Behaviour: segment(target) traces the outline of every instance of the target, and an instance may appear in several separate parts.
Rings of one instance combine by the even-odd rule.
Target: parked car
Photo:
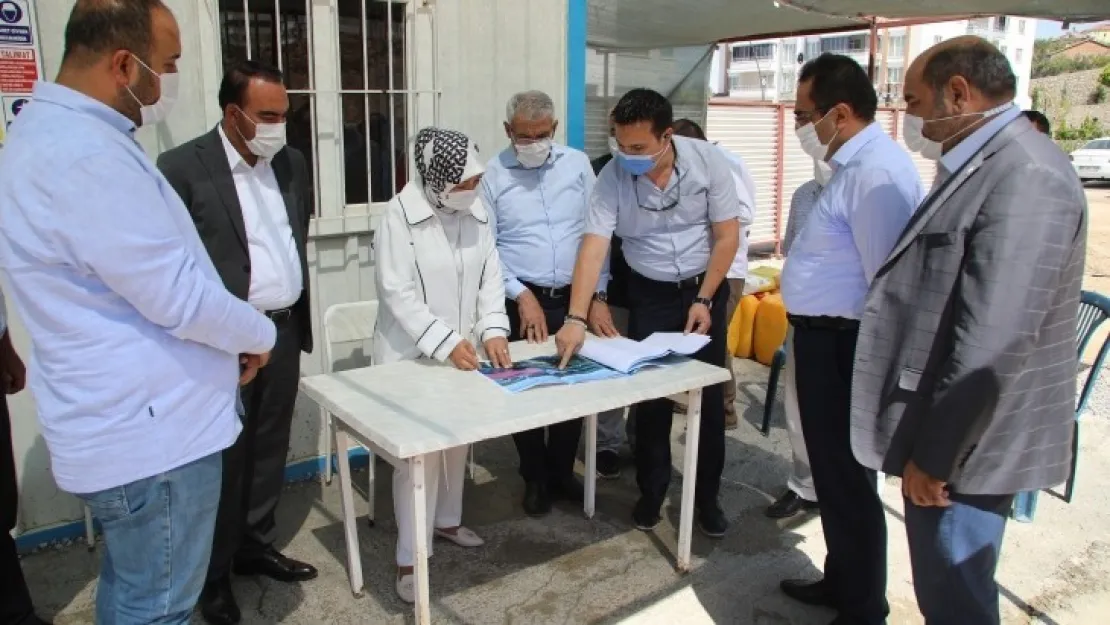
[[[1078,175],[1083,182],[1097,180],[1110,180],[1110,138],[1105,137],[1090,141],[1081,148],[1071,153],[1070,158]]]

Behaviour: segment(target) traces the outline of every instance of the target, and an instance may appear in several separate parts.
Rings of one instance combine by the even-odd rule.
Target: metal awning
[[[591,47],[617,49],[679,47],[760,35],[778,36],[793,33],[870,27],[873,20],[959,17],[998,15],[1010,15],[1073,22],[1087,22],[1110,18],[1110,0],[682,0],[588,0],[588,42]]]

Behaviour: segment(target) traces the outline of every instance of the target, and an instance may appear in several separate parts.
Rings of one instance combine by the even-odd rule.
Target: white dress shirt
[[[225,449],[235,441],[241,428],[236,412],[240,353],[265,353],[275,345],[275,324],[226,290],[181,199],[135,140],[135,124],[113,109],[61,84],[38,82],[32,100],[13,123],[0,159],[0,265],[7,278],[7,294],[31,337],[29,381],[58,487],[73,493],[95,493],[163,473]]]
[[[251,271],[248,301],[258,310],[271,311],[290,307],[299,300],[304,285],[299,256],[289,221],[285,203],[269,159],[259,158],[252,168],[231,144],[221,124],[218,131],[227,154],[242,212],[250,259]]]
[[[752,175],[741,157],[724,148],[718,144],[715,144],[729,162],[740,203],[741,214],[739,218],[740,226],[740,239],[737,253],[727,274],[727,279],[746,279],[748,271],[748,257],[750,232],[756,208],[755,201],[755,184]]]
[[[797,315],[861,319],[866,294],[872,278],[886,259],[922,198],[923,192],[918,172],[909,155],[876,123],[872,123],[842,145],[828,162],[834,172],[817,199],[817,203],[793,242],[781,275],[782,295],[788,312]]]

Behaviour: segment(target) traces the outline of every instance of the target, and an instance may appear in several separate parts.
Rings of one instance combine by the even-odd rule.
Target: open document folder
[[[709,343],[708,337],[699,335],[684,335],[680,333],[657,333],[640,342],[622,337],[612,338],[588,337],[579,354],[573,357],[565,369],[559,369],[560,359],[556,356],[546,356],[517,361],[508,369],[497,369],[486,363],[482,363],[479,372],[508,392],[514,393],[540,386],[578,383],[626,376],[648,366],[665,366],[667,357],[692,355]]]

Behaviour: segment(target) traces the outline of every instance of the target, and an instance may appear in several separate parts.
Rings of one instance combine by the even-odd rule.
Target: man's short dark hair
[[[687,118],[683,118],[675,121],[673,125],[675,135],[704,140],[708,139],[701,126],[694,121]]]
[[[153,41],[153,10],[164,7],[162,0],[78,0],[71,11],[64,33],[64,44],[63,61],[80,54],[93,55],[126,49],[141,58],[149,56]]]
[[[613,122],[618,125],[627,125],[647,121],[651,123],[653,133],[657,136],[661,136],[673,123],[673,111],[671,103],[661,94],[653,90],[644,88],[638,88],[630,91],[620,98],[612,113]]]
[[[218,102],[221,110],[225,110],[229,105],[234,104],[243,107],[246,91],[252,79],[259,79],[269,83],[283,84],[283,74],[279,69],[256,60],[245,60],[227,70],[222,80],[218,93]]]
[[[818,113],[824,114],[840,103],[847,103],[859,119],[870,122],[874,120],[878,104],[878,98],[871,81],[862,67],[856,61],[846,56],[826,53],[804,64],[799,75],[798,83],[810,82],[810,97],[814,102]]]
[[[1041,112],[1034,110],[1026,110],[1022,112],[1041,132],[1051,137],[1051,127],[1049,119]]]
[[[932,54],[925,63],[923,70],[923,80],[937,92],[941,91],[951,78],[958,75],[966,79],[971,86],[977,89],[990,99],[997,101],[1012,99],[1016,92],[1017,81],[1007,58],[999,49],[982,39],[976,39],[971,41],[952,43]]]

